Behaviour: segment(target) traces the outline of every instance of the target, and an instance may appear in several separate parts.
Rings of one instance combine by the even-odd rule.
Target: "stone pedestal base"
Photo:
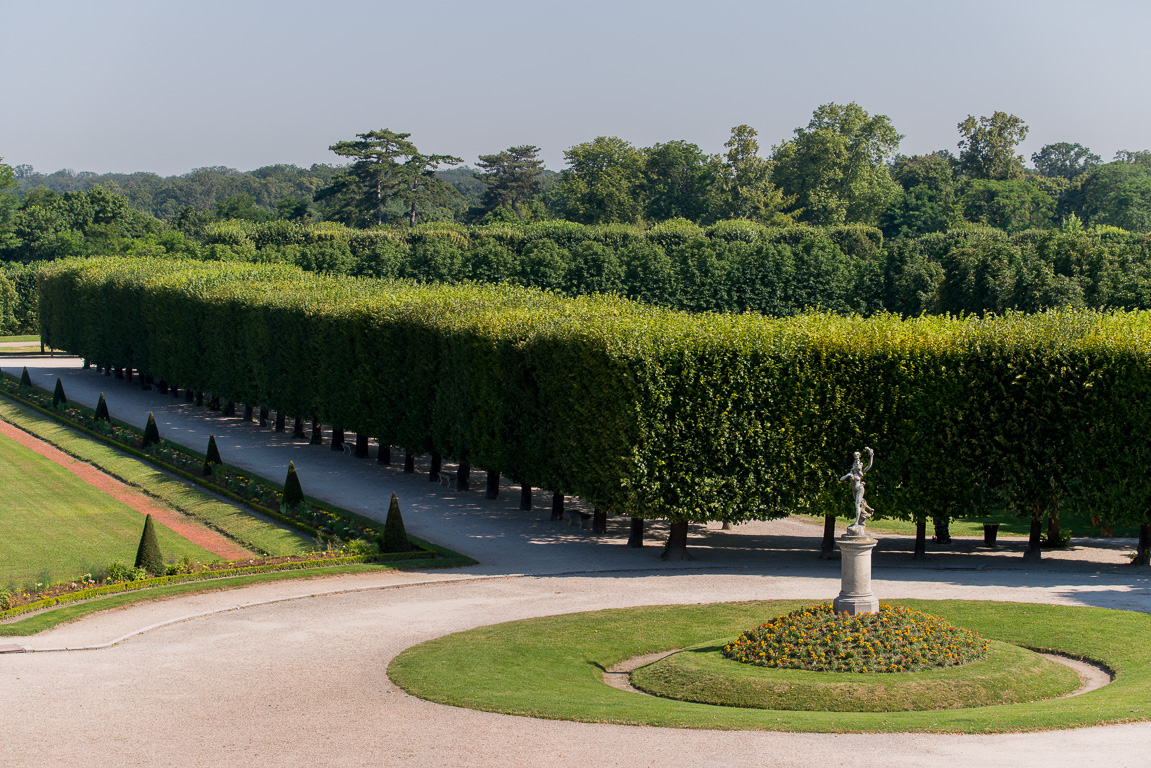
[[[871,589],[871,553],[878,542],[865,533],[861,536],[846,535],[837,540],[841,554],[841,594],[833,601],[833,609],[837,612],[845,612],[852,616],[878,612],[879,604]]]

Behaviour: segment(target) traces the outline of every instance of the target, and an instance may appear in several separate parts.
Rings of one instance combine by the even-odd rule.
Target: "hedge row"
[[[282,266],[106,259],[54,263],[40,277],[42,330],[46,342],[100,365],[132,367],[170,382],[369,434],[418,454],[429,450],[534,486],[577,495],[610,513],[684,521],[765,519],[797,512],[846,512],[850,502],[838,477],[850,465],[850,452],[869,444],[878,453],[867,497],[881,515],[907,518],[977,516],[1006,509],[1037,519],[1068,505],[1082,505],[1102,521],[1144,521],[1151,506],[1151,408],[1151,314],[1056,311],[983,318],[803,315],[789,319],[746,315],[687,315],[604,296],[569,299],[522,288],[475,285],[437,286],[325,277]]]

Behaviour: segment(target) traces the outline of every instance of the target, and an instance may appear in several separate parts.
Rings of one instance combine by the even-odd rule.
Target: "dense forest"
[[[907,314],[1033,310],[1051,306],[1151,307],[1148,242],[1151,225],[1151,151],[1120,150],[1110,163],[1078,143],[1047,144],[1027,160],[1017,151],[1029,128],[1015,115],[968,116],[958,124],[956,149],[908,157],[897,152],[902,137],[888,118],[853,104],[824,104],[789,138],[763,152],[751,126],[735,126],[722,154],[710,155],[688,141],[674,140],[644,148],[606,135],[568,148],[564,171],[546,171],[535,146],[523,145],[480,156],[470,168],[457,156],[423,152],[407,135],[382,128],[330,145],[338,164],[270,166],[247,172],[213,166],[166,178],[153,174],[38,173],[28,165],[0,165],[0,328],[31,330],[35,314],[30,300],[35,264],[68,256],[125,254],[291,263],[319,272],[453,282],[469,280],[526,284],[566,293],[614,292],[677,309],[793,314],[811,307],[868,314],[883,310]]]

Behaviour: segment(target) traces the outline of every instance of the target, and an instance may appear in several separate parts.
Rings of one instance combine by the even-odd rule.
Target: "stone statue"
[[[865,521],[872,517],[874,511],[867,503],[864,498],[865,488],[863,477],[870,469],[874,460],[874,451],[869,447],[863,448],[869,455],[869,460],[865,468],[862,463],[860,451],[854,452],[854,462],[849,472],[840,478],[840,482],[850,481],[855,503],[856,517],[854,524],[848,526],[847,532],[849,536],[865,536]]]

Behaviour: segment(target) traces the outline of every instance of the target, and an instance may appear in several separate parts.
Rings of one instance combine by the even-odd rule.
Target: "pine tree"
[[[27,367],[25,365],[20,379],[19,386],[22,389],[30,389],[32,385],[28,371]]]
[[[67,404],[67,399],[65,395],[61,379],[58,376],[54,391],[52,402],[53,408],[56,408],[62,404]]]
[[[282,499],[282,508],[286,509],[290,509],[304,504],[305,500],[301,485],[294,467],[294,463],[290,462],[286,479],[284,485],[284,491]]]
[[[157,426],[152,412],[150,412],[145,430],[143,436],[142,447],[146,449],[159,443],[160,439]]]
[[[214,433],[209,438],[203,470],[204,476],[209,476],[213,474],[213,466],[223,463],[214,438]]]
[[[101,392],[95,411],[95,418],[98,420],[110,421],[110,417],[104,394]]]
[[[135,561],[135,567],[144,569],[152,576],[161,576],[165,574],[165,568],[151,514],[147,514]]]
[[[393,491],[383,533],[378,540],[380,551],[384,553],[403,552],[410,551],[411,547],[406,532],[396,495]]]

